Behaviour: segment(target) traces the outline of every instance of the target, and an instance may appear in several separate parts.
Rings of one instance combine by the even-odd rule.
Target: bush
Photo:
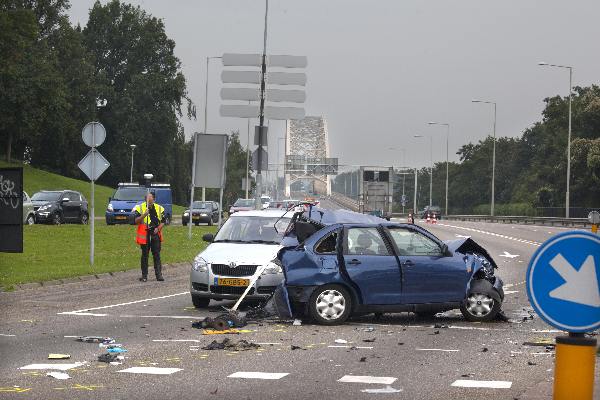
[[[495,204],[495,216],[536,216],[536,212],[533,206],[527,203],[511,203],[507,204]],[[473,210],[473,214],[478,215],[490,215],[490,204],[480,204],[482,205],[475,206]]]

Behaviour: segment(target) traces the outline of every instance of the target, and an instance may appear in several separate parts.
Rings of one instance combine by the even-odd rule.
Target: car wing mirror
[[[64,197],[66,198],[62,198],[61,201],[62,203],[71,201],[68,199],[70,198]]]
[[[202,240],[206,242],[211,243],[214,241],[214,235],[210,233],[207,233],[202,236]]]
[[[441,251],[443,256],[449,256],[451,255],[449,251],[448,245],[445,243],[444,242],[441,246]]]

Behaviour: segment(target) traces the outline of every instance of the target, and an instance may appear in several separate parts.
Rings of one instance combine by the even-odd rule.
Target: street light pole
[[[404,148],[397,148],[391,147],[387,150],[398,151],[402,152],[402,161],[401,168],[405,169],[404,168],[405,166],[406,154],[406,149]],[[405,197],[405,174],[403,170],[402,176],[403,176],[402,187],[402,199],[406,198]],[[404,215],[404,202],[402,202],[402,212]]]
[[[206,72],[205,93],[204,116],[204,129],[203,133],[206,134],[207,132],[207,120],[208,98],[209,76],[209,61],[212,59],[221,59],[221,56],[206,56]],[[205,187],[202,187],[202,201],[205,201],[205,197],[206,193]]]
[[[445,195],[445,215],[448,215],[448,198],[449,176],[449,138],[450,124],[448,123],[429,122],[428,124],[431,125],[442,125],[446,126],[446,131],[447,135],[446,142],[446,174]]]
[[[493,126],[493,143],[492,166],[492,172],[491,195],[491,200],[490,215],[495,217],[495,176],[496,154],[496,134],[497,106],[496,102],[479,100],[472,100],[472,103],[477,103],[492,104],[494,109]]]
[[[547,62],[539,62],[538,65],[543,66],[547,66],[560,68],[564,68],[569,70],[569,95],[568,130],[567,157],[567,173],[566,182],[565,205],[565,214],[566,218],[569,218],[570,212],[570,170],[571,156],[570,158],[571,150],[571,145],[572,111],[572,81],[573,67],[546,63]]]
[[[134,150],[136,147],[135,143],[130,145],[131,151],[131,160],[130,177],[130,181],[128,182],[133,182],[133,177],[132,179],[133,174],[133,170],[134,154]]]
[[[429,136],[430,140],[430,157],[431,161],[430,172],[430,193],[429,206],[431,209],[432,205],[432,185],[433,165],[433,154],[432,150],[433,146],[432,137],[431,135]],[[424,138],[427,136],[421,135],[414,135],[415,138]]]

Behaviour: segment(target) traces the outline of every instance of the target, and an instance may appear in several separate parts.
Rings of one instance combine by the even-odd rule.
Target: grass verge
[[[135,226],[127,225],[107,226],[103,224],[95,224],[95,258],[93,268],[89,264],[90,230],[89,225],[68,225],[55,226],[49,225],[24,226],[24,253],[20,254],[3,253],[0,257],[0,286],[9,291],[17,284],[32,282],[38,282],[84,275],[126,270],[139,268],[140,260],[140,248],[135,242]],[[165,228],[161,257],[164,264],[186,261],[191,261],[207,244],[200,239],[204,233],[216,231],[215,227],[200,226],[192,228],[193,236],[191,241],[187,237],[188,227],[171,225]],[[152,255],[149,262],[152,271]]]

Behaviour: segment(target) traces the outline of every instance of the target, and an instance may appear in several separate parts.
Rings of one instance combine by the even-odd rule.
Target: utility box
[[[388,220],[391,218],[393,201],[392,197],[393,193],[393,180],[394,172],[393,167],[360,167],[359,192],[359,212],[366,214],[374,215]]]

